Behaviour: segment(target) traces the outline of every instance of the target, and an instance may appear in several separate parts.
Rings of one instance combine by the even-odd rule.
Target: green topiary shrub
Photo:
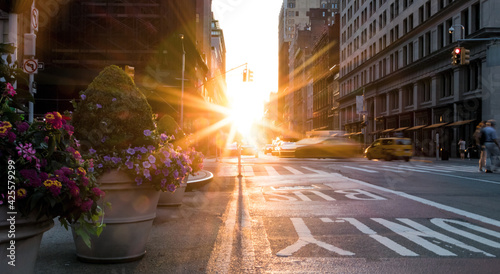
[[[87,149],[92,148],[98,151],[118,149],[124,149],[130,147],[136,147],[151,144],[152,139],[145,135],[145,131],[150,130],[154,130],[155,127],[151,108],[142,92],[136,87],[133,81],[122,69],[114,65],[105,68],[93,81],[84,92],[81,93],[81,100],[75,104],[75,110],[73,114],[73,124],[75,128],[75,135],[77,139],[81,140],[81,144]]]

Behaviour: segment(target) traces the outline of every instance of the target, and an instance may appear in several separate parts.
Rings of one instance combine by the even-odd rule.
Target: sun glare
[[[244,137],[250,137],[254,124],[258,123],[259,120],[261,120],[263,113],[263,101],[255,93],[248,90],[241,90],[240,88],[240,92],[232,93],[231,103],[230,116],[231,121],[238,132]]]

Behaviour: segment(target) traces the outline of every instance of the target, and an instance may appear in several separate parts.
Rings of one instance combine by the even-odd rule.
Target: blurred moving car
[[[265,155],[266,154],[271,153],[272,154],[273,149],[273,145],[271,144],[267,144],[263,147],[263,151]]]
[[[277,148],[279,158],[280,157],[293,157],[295,156],[296,142],[282,142]]]
[[[303,139],[297,142],[295,152],[295,157],[306,158],[348,158],[357,157],[361,156],[361,144],[352,140],[347,138],[337,137],[318,137],[314,138],[309,138]]]
[[[240,146],[241,155],[250,155],[254,156],[258,159],[259,152],[256,146],[248,144],[244,144]],[[236,142],[230,144],[228,144],[225,149],[223,153],[223,156],[238,156],[238,146]]]
[[[405,161],[409,161],[413,155],[413,149],[412,140],[409,138],[400,138],[394,137],[392,138],[381,138],[374,141],[365,151],[365,155],[368,160],[375,159],[383,159],[387,161],[390,161],[394,159],[404,159]]]
[[[258,158],[258,156],[259,152],[256,146],[248,144],[244,144],[242,145],[241,146],[241,155],[252,155],[256,157],[254,158]]]

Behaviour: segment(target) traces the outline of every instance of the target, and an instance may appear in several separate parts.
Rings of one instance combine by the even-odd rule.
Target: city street
[[[261,154],[259,158],[242,156],[242,177],[238,177],[237,157],[225,158],[221,163],[209,158],[205,162],[205,169],[215,174],[211,182],[193,186],[179,208],[159,208],[145,257],[139,261],[121,264],[100,265],[80,263],[72,251],[72,240],[63,229],[56,227],[44,235],[37,265],[37,273],[79,273],[98,272],[121,273],[191,273],[195,272],[220,273],[308,272],[347,273],[496,273],[500,265],[500,214],[497,209],[500,205],[500,174],[478,173],[476,160],[436,161],[432,159],[416,159],[409,162],[397,161],[369,161],[362,158],[345,160],[280,158]],[[57,254],[51,253],[50,244],[67,245]]]

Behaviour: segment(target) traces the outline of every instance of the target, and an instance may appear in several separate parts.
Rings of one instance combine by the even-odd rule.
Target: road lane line
[[[294,168],[287,166],[283,166],[283,168],[287,169],[289,171],[293,174],[297,175],[301,175],[304,174],[304,173]]]
[[[442,204],[412,195],[402,192],[393,190],[372,184],[362,181],[350,178],[337,173],[336,176],[344,178],[349,181],[363,185],[369,187],[382,191],[390,193],[430,206],[446,211],[469,218],[478,221],[499,227],[500,227],[500,221],[473,213]],[[457,176],[452,177],[458,177],[466,179],[472,179],[467,177]],[[440,174],[446,176],[451,176],[448,174]]]
[[[377,171],[367,169],[359,168],[348,166],[341,166],[347,168],[361,171],[371,173],[380,173]]]
[[[269,176],[278,176],[280,175],[273,167],[269,166],[264,166],[264,167],[266,170]]]

